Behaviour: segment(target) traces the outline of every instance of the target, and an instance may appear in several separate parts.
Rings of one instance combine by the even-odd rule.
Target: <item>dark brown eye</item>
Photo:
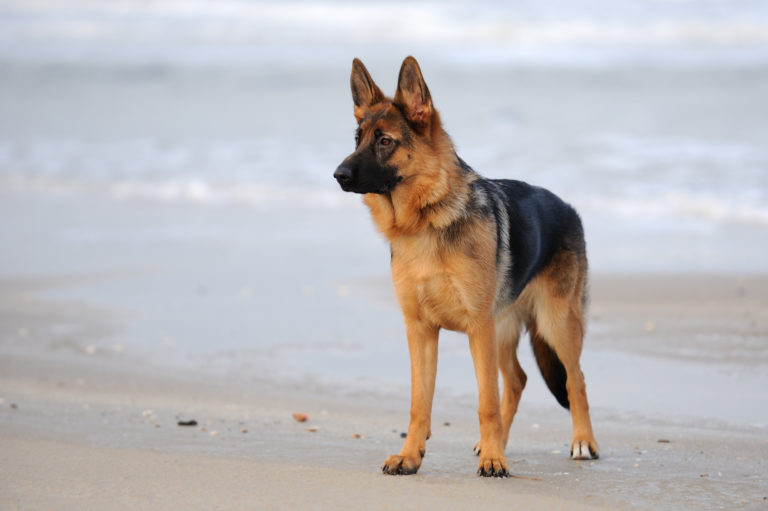
[[[392,143],[392,139],[385,137],[383,137],[379,139],[379,144],[383,146],[387,146],[391,144]]]

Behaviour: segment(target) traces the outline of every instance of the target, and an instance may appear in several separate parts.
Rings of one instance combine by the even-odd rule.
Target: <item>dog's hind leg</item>
[[[563,405],[570,408],[573,424],[573,435],[571,447],[571,455],[573,459],[597,459],[599,455],[598,446],[593,433],[589,412],[585,383],[579,360],[581,354],[584,334],[583,311],[584,276],[586,271],[580,271],[574,280],[562,278],[563,274],[558,272],[543,275],[539,284],[541,288],[537,297],[534,318],[528,325],[535,354],[543,375],[553,393]],[[563,382],[567,393],[567,403],[563,398]],[[562,378],[563,369],[566,377]],[[559,264],[567,264],[567,260]]]
[[[496,319],[495,331],[497,344],[499,368],[503,378],[503,392],[501,400],[502,435],[502,446],[506,447],[508,440],[510,428],[517,410],[522,392],[526,384],[527,377],[519,363],[517,356],[517,350],[521,327],[520,321],[514,311],[508,311]],[[481,450],[479,441],[475,446],[474,451],[477,456]]]
[[[503,433],[502,443],[506,447],[511,426],[518,407],[522,392],[526,384],[527,377],[518,360],[517,353],[520,331],[520,323],[514,315],[510,315],[497,326],[497,337],[499,357],[499,364],[503,380],[504,388],[501,403],[501,409]]]

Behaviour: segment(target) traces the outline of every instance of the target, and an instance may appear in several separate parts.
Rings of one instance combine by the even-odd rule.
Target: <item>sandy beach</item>
[[[404,336],[385,340],[378,332],[370,348],[377,357],[383,341],[396,353],[375,372],[364,354],[320,343],[335,364],[301,362],[314,357],[311,337],[304,352],[295,346],[261,351],[216,337],[233,331],[240,311],[220,312],[243,301],[242,290],[256,271],[262,290],[280,286],[294,289],[293,306],[309,320],[322,322],[311,300],[301,303],[302,288],[344,278],[345,264],[330,264],[313,278],[299,273],[287,281],[278,268],[254,269],[261,245],[239,244],[226,268],[210,264],[237,236],[130,243],[131,233],[84,243],[83,231],[145,225],[142,218],[162,218],[163,225],[194,221],[197,209],[92,201],[80,210],[77,200],[5,195],[3,204],[29,219],[22,231],[5,214],[2,229],[13,242],[4,253],[4,267],[12,271],[16,260],[33,271],[2,280],[0,326],[0,506],[4,509],[381,509],[415,504],[419,508],[464,509],[497,504],[529,509],[749,509],[765,507],[768,417],[765,398],[768,318],[768,277],[761,275],[659,274],[592,275],[590,326],[583,359],[601,457],[597,462],[569,461],[570,418],[547,393],[523,339],[521,362],[530,376],[506,451],[514,478],[488,481],[475,476],[476,398],[466,342],[457,335],[444,337],[433,421],[435,428],[422,469],[413,478],[380,475],[379,465],[387,455],[399,449],[408,416],[407,356]],[[369,280],[349,281],[346,293],[335,293],[339,315],[317,335],[356,336],[356,330],[341,318],[352,310],[372,309],[373,329],[385,333],[400,328],[397,309],[382,265]],[[236,230],[260,216],[248,208],[224,207],[200,215]],[[178,304],[183,304],[188,328],[174,330]],[[290,300],[271,311],[283,310],[280,320],[290,322]],[[266,323],[248,333],[255,337],[274,333]],[[65,233],[75,225],[82,235],[73,243]],[[320,250],[325,241],[302,241],[311,250]],[[343,212],[326,212],[327,220],[343,221]],[[308,422],[295,422],[293,412],[309,413]],[[178,420],[197,420],[197,427],[177,426]],[[215,329],[213,333],[197,327],[196,318]],[[260,311],[258,300],[248,299],[245,304]],[[167,336],[186,340],[163,345]],[[201,281],[208,293],[200,297]]]

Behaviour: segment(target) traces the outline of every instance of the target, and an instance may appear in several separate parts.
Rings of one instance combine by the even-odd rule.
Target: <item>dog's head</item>
[[[413,57],[407,57],[403,62],[400,70],[397,89],[394,99],[387,98],[375,83],[361,61],[354,58],[350,80],[354,107],[354,113],[358,126],[355,137],[356,150],[335,169],[334,176],[343,190],[362,194],[371,193],[383,194],[391,192],[398,184],[407,179],[416,171],[412,155],[430,144],[432,128],[439,125],[437,113],[433,107],[431,97],[417,62]]]

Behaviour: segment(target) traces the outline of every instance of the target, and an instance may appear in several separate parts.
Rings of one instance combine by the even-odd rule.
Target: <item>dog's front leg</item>
[[[497,349],[495,344],[494,319],[490,317],[467,331],[478,385],[479,399],[478,411],[481,437],[479,442],[480,458],[478,468],[478,474],[484,476],[507,477],[508,469],[502,439],[502,428],[498,382],[498,374],[499,370]]]
[[[425,453],[425,444],[431,433],[431,413],[437,367],[438,339],[439,328],[425,324],[415,319],[407,319],[406,324],[411,366],[411,404],[410,423],[406,439],[399,455],[392,455],[387,458],[382,467],[383,472],[389,474],[413,474],[417,472]]]

